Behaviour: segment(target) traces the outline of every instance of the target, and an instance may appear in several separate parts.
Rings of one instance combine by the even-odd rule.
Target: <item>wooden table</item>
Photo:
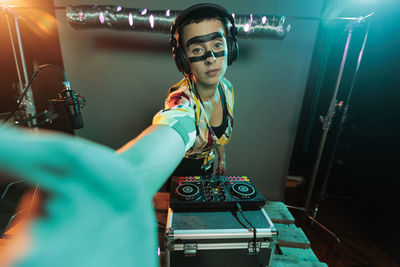
[[[310,247],[310,243],[303,231],[295,225],[295,220],[283,202],[275,202],[269,201],[264,207],[265,211],[272,221],[278,231],[278,235],[274,237],[277,243],[272,262],[272,267],[292,267],[296,266],[307,267],[327,267],[327,264],[320,262]],[[165,226],[167,217],[167,213],[169,205],[169,193],[157,193],[154,198],[153,202],[159,226],[159,239],[161,252],[160,259],[160,266],[164,266],[164,257],[163,253],[165,249],[164,245],[165,241]]]
[[[270,201],[263,207],[278,231],[277,240],[277,245],[273,259],[272,264],[273,267],[283,266],[288,267],[294,266],[309,267],[327,267],[327,264],[320,262],[310,247],[310,243],[303,231],[295,225],[295,220],[283,202],[274,202]]]

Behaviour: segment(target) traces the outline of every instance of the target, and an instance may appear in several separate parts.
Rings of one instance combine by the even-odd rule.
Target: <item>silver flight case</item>
[[[240,212],[223,211],[215,212],[174,212],[170,208],[168,212],[166,232],[166,266],[171,267],[179,267],[183,266],[198,267],[218,266],[241,267],[249,267],[270,266],[275,249],[275,242],[272,237],[277,234],[277,231],[264,209],[243,211],[243,214],[246,218],[256,229],[256,236],[255,240],[252,228],[245,220]]]

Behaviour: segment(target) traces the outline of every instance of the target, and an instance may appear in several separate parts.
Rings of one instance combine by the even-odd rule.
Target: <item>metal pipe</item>
[[[127,8],[119,6],[102,6],[96,5],[94,6],[68,6],[66,12],[67,19],[75,29],[107,29],[133,31],[146,32],[154,32],[170,34],[170,30],[175,18],[181,11],[173,10],[152,10],[132,8]],[[238,30],[238,38],[261,39],[283,39],[290,29],[290,25],[285,25],[285,16],[275,15],[259,15],[255,14],[243,15],[232,14],[235,20],[235,25]]]
[[[17,55],[15,45],[9,20],[8,11],[7,9],[5,13],[8,29],[9,34],[10,38],[11,45],[13,52],[14,59],[16,67],[19,83],[18,85],[20,93],[23,89],[23,84],[20,69]]]
[[[20,53],[20,58],[24,76],[25,81],[25,85],[27,85],[29,81],[27,69],[25,60],[20,31],[18,20],[18,15],[14,14],[15,27]],[[27,117],[35,116],[36,112],[36,108],[34,102],[33,94],[31,88],[29,88],[26,95],[26,104],[25,102]],[[29,123],[30,127],[32,125],[37,125],[37,120],[33,118],[32,123]]]

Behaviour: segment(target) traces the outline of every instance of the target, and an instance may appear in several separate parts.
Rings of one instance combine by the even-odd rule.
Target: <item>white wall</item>
[[[284,183],[287,173],[295,136],[296,129],[318,25],[316,21],[306,20],[291,20],[292,29],[283,41],[269,40],[238,40],[242,52],[237,60],[228,70],[226,77],[233,83],[235,90],[235,117],[233,137],[230,144],[226,148],[227,152],[228,174],[248,175],[268,200],[284,200]],[[75,131],[77,135],[114,148],[118,148],[150,125],[152,117],[162,106],[169,86],[181,78],[173,62],[168,45],[169,36],[165,34],[156,34],[112,31],[108,30],[74,30],[67,21],[63,10],[58,10],[57,15],[64,66],[74,89],[87,98],[87,105],[82,112],[86,126],[81,130]],[[288,16],[319,16],[323,3],[318,0],[294,1],[285,0],[261,1],[221,1],[214,1],[237,14],[280,14]],[[181,10],[200,1],[147,1],[141,0],[129,1],[55,0],[55,6],[95,4],[111,4],[134,8],[163,9]],[[105,40],[113,45],[107,46]]]

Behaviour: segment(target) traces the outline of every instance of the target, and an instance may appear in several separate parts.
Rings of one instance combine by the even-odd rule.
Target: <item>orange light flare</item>
[[[55,17],[52,15],[43,10],[39,9],[35,9],[31,10],[27,9],[25,9],[18,12],[19,17],[22,18],[22,19],[31,30],[38,35],[48,35],[55,31],[57,25],[57,21]]]
[[[27,7],[27,1],[25,0],[0,0],[0,5],[2,8],[6,8],[23,7]]]
[[[31,250],[32,241],[31,230],[32,224],[35,218],[41,217],[41,197],[36,195],[37,192],[30,190],[23,195],[15,212],[15,213],[20,215],[13,220],[12,220],[5,234],[5,238],[0,239],[0,266],[5,267],[9,267],[13,266]]]
[[[38,35],[43,36],[51,34],[56,29],[57,25],[57,21],[54,15],[47,12],[43,6],[40,7],[34,4],[29,3],[25,0],[0,0],[0,6],[3,11],[6,10],[11,14],[17,14],[19,19],[33,32]],[[51,7],[48,8],[51,9]]]

